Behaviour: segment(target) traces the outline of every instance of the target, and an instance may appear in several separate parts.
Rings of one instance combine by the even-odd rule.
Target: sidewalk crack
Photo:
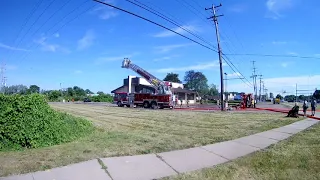
[[[107,167],[100,158],[97,158],[98,163],[101,165],[101,169],[103,169],[111,179],[112,180],[114,180],[109,172],[108,173]]]
[[[155,154],[157,158],[158,158],[162,161],[168,166],[172,169],[178,174],[181,174],[169,164],[159,155],[157,154]]]

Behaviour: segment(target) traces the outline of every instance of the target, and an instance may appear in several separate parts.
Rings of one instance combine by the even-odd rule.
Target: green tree
[[[190,70],[185,73],[184,81],[187,83],[185,85],[188,89],[197,91],[201,96],[206,94],[208,91],[209,85],[208,87],[207,81],[208,81],[206,77],[203,73],[199,72],[195,72],[194,70]]]
[[[68,88],[67,89],[67,96],[73,97],[75,94],[74,90],[72,90],[74,89],[70,87]]]
[[[219,92],[216,85],[215,84],[211,84],[209,87],[208,94],[210,96],[214,96],[219,95]]]
[[[87,94],[95,94],[93,92],[88,89],[86,89],[85,92]]]
[[[317,99],[320,99],[320,90],[315,90],[314,94],[313,92],[313,97]]]
[[[28,89],[28,87],[23,85],[14,85],[7,87],[3,87],[2,91],[0,92],[3,92],[8,95],[15,94],[26,94]]]
[[[61,96],[61,92],[57,90],[52,90],[54,91],[50,91],[48,95],[48,99],[51,101],[57,101],[60,96]]]
[[[97,94],[100,95],[104,95],[104,92],[100,91],[98,91]]]
[[[162,80],[172,82],[181,83],[180,78],[179,80],[179,75],[175,73],[168,73],[164,79]]]
[[[283,99],[283,98],[279,93],[276,97],[276,98]]]
[[[294,102],[295,100],[295,95],[288,95],[284,97],[285,100],[289,102]]]
[[[86,95],[85,90],[77,86],[75,86],[74,85],[73,90],[76,96],[85,96]]]
[[[299,97],[299,100],[305,100],[306,98],[307,97],[303,95],[299,95],[298,99]]]
[[[40,87],[39,87],[36,85],[30,85],[29,90],[30,93],[40,93]]]

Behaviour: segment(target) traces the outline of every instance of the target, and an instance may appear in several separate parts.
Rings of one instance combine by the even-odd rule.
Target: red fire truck
[[[145,79],[154,87],[155,91],[154,93],[115,93],[114,102],[115,104],[116,102],[119,107],[128,106],[126,107],[134,106],[132,107],[141,106],[145,108],[154,108],[152,109],[161,108],[159,109],[168,108],[173,108],[173,95],[171,89],[171,84],[167,82],[160,80],[154,76],[138,66],[132,63],[129,59],[125,58],[122,63],[122,68],[125,68],[130,69],[134,71]]]

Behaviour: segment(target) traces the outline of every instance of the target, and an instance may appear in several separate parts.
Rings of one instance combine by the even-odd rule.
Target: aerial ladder
[[[130,69],[134,71],[145,79],[152,85],[155,87],[156,93],[157,94],[167,94],[172,95],[171,86],[170,88],[170,83],[160,80],[137,65],[130,62],[132,61],[127,58],[124,58],[122,65],[122,68],[125,68]]]
[[[174,107],[173,98],[174,98],[173,94],[171,90],[171,83],[164,81],[161,80],[157,78],[148,72],[137,65],[132,63],[128,58],[124,58],[123,62],[122,63],[122,68],[131,69],[142,77],[153,86],[155,90],[155,94],[147,93],[132,93],[128,95],[129,99],[130,107],[138,106],[142,106],[146,108],[150,108],[150,107],[154,109],[158,107],[161,109],[165,107],[173,108]]]

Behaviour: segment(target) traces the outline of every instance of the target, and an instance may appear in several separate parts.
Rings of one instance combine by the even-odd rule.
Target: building
[[[154,87],[146,80],[144,78],[133,76],[127,76],[129,77],[123,80],[123,85],[110,92],[113,93],[124,93],[122,92],[129,93],[154,93],[155,91]],[[195,104],[196,102],[197,96],[197,92],[186,89],[185,89],[183,84],[179,83],[171,83],[172,85],[172,89],[171,87],[172,92],[176,95],[176,97],[178,100],[177,104],[181,104],[181,100],[183,104],[187,104],[187,102],[190,104]]]

